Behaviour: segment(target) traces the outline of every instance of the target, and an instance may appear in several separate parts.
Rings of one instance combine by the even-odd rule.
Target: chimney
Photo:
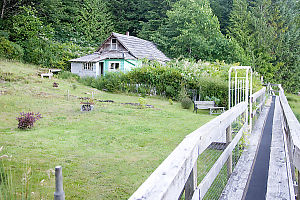
[[[129,36],[129,31],[126,31],[126,36]]]

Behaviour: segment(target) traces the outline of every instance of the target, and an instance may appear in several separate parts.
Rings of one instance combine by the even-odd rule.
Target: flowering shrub
[[[38,119],[42,118],[41,114],[39,113],[29,112],[25,113],[23,112],[19,114],[21,115],[17,117],[16,118],[17,122],[18,120],[18,128],[23,129],[27,129],[32,128],[34,124]]]

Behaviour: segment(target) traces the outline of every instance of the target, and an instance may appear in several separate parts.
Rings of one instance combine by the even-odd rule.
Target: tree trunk
[[[4,17],[4,12],[6,5],[6,0],[3,0],[3,3],[1,11],[1,19],[5,18]]]

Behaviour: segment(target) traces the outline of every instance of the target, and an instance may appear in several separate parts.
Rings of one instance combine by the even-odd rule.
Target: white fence
[[[163,162],[148,178],[128,200],[138,200],[145,199],[149,200],[174,199],[180,199],[184,193],[186,200],[193,199],[203,199],[205,195],[223,167],[226,162],[227,164],[227,174],[229,177],[232,172],[232,157],[233,149],[237,146],[243,135],[248,129],[248,118],[246,115],[248,107],[247,102],[241,102],[229,110],[204,125],[187,136]],[[226,148],[201,181],[199,185],[197,185],[197,170],[201,170],[201,166],[197,168],[197,159],[210,145],[224,134],[226,132]],[[252,102],[259,100],[260,104],[255,107],[255,112],[263,107],[266,91],[267,90],[264,88],[251,96]],[[238,120],[242,124],[237,132],[232,139],[231,125]]]
[[[288,155],[287,162],[288,174],[291,184],[289,185],[294,185],[294,187],[290,187],[290,194],[297,194],[297,199],[299,199],[300,185],[299,186],[300,174],[299,172],[300,168],[300,126],[299,122],[290,107],[286,98],[284,94],[284,90],[282,89],[281,85],[278,85],[279,89],[279,97],[282,110],[283,118],[283,126],[285,135],[284,136],[289,156]],[[298,177],[296,177],[296,174],[298,174]],[[298,171],[298,173],[295,172]]]

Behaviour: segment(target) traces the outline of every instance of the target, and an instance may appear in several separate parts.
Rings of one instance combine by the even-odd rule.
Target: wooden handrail
[[[190,134],[185,137],[185,138],[175,149],[163,162],[148,178],[128,200],[152,199],[154,200],[167,199],[178,199],[192,171],[196,164],[198,157],[211,143],[224,134],[226,128],[230,126],[235,119],[247,110],[247,102],[243,102],[238,104],[229,110],[215,118]]]
[[[288,129],[289,135],[290,135],[292,140],[292,144],[294,145],[293,162],[294,166],[299,170],[300,170],[300,124],[289,105],[287,100],[284,94],[284,91],[281,86],[279,86],[280,90],[279,93],[280,101],[282,108],[284,116],[286,119],[286,124]]]

